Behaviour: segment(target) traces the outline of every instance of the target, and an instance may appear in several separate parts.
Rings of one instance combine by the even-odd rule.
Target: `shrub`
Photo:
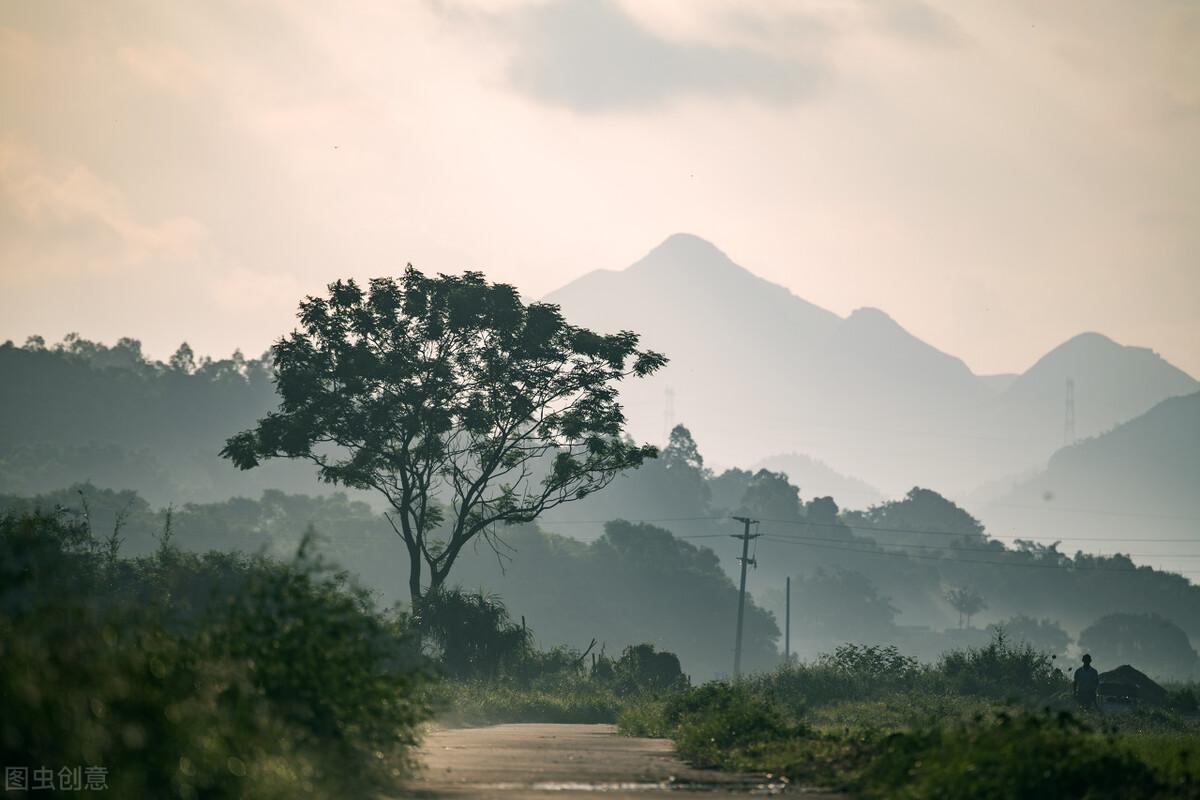
[[[682,688],[687,685],[689,679],[683,674],[679,659],[674,653],[656,650],[653,644],[645,643],[626,647],[621,656],[613,665],[612,677],[619,691],[629,694],[644,692],[661,692]]]
[[[513,623],[505,606],[498,597],[480,592],[468,592],[458,588],[440,588],[426,593],[415,610],[415,621],[425,649],[447,675],[460,679],[492,678],[517,668],[530,646],[530,639],[526,629]]]
[[[701,766],[716,766],[727,762],[730,750],[757,747],[780,740],[808,735],[809,731],[805,726],[787,721],[781,710],[750,689],[748,685],[716,682],[676,693],[666,701],[662,714],[663,726],[672,731],[678,750]]]
[[[924,673],[917,660],[901,655],[895,646],[884,646],[847,644],[838,647],[834,653],[821,656],[814,664],[797,663],[785,666],[774,672],[753,677],[748,683],[754,690],[798,718],[804,715],[809,708],[846,700],[862,700],[895,693],[913,687]]]
[[[1127,800],[1157,797],[1163,787],[1148,766],[1109,738],[1090,729],[1065,712],[1057,714],[1000,714],[993,720],[978,720],[968,725],[936,727],[916,732],[895,734],[884,742],[880,753],[862,775],[858,787],[863,796],[895,798],[949,798],[1053,800],[1068,798]]]
[[[1066,678],[1056,665],[1054,656],[1039,652],[1026,642],[1013,646],[1002,630],[995,633],[992,641],[987,646],[954,651],[944,654],[937,667],[938,676],[948,687],[963,694],[1005,698],[1045,698],[1066,687]]]
[[[401,619],[376,613],[363,594],[301,553],[294,562],[183,555],[166,546],[157,556],[132,562],[103,558],[85,528],[53,515],[0,518],[0,708],[0,755],[9,766],[102,766],[115,797],[295,797],[367,792],[388,786],[404,767],[403,756],[426,712],[415,691],[423,679]]]

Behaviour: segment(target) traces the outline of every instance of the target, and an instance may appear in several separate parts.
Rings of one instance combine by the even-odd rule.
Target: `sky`
[[[1195,376],[1200,368],[1200,3],[1171,0],[776,2],[566,0],[562,2],[73,2],[0,0],[0,340],[137,337],[150,355],[164,359],[185,339],[201,354],[259,353],[292,326],[297,302],[334,279],[398,274],[408,262],[430,273],[477,269],[536,298],[595,268],[623,269],[675,231],[707,238],[749,270],[843,316],[862,305],[883,308],[910,331],[983,373],[1021,371],[1073,334],[1095,329],[1125,344],[1150,347]]]

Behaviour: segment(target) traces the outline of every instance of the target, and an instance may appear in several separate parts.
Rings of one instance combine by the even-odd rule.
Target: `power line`
[[[1026,503],[1009,503],[995,502],[988,504],[1002,507],[1032,509],[1033,510],[1089,514],[1101,516],[1108,516],[1163,519],[1187,521],[1200,521],[1199,516],[1167,514],[1152,512],[1121,511],[1104,509],[1096,509],[1042,505]]]
[[[752,563],[756,566],[756,560],[752,560],[749,556],[749,544],[751,540],[757,540],[762,534],[756,533],[751,535],[750,530],[751,525],[758,525],[758,521],[745,517],[733,517],[733,519],[744,524],[744,532],[740,534],[731,535],[742,542],[742,555],[740,559],[740,582],[737,621],[734,666],[734,679],[738,680],[741,676],[741,663],[744,614],[748,563]]]
[[[889,543],[880,545],[885,548],[899,547],[932,550],[940,550],[948,553],[970,551],[1012,555],[1031,552],[1029,551],[975,547],[948,545],[906,543]],[[1091,554],[1101,556],[1107,556],[1120,555],[1130,557],[1200,558],[1200,553],[1129,553],[1119,552],[1108,554]],[[800,537],[783,534],[767,533],[768,538],[777,539],[785,539],[789,541],[810,541],[840,543],[846,543],[846,539],[814,537]],[[874,544],[879,544],[872,540],[866,540]]]
[[[560,520],[544,519],[538,521],[547,525],[576,524],[604,524],[616,521],[622,521],[634,523],[674,522],[681,521],[708,521],[729,519],[725,516],[697,516],[693,517],[650,518],[634,519],[626,519],[618,517],[610,517],[605,519],[589,520]]]
[[[1147,565],[1135,565],[1131,568],[1119,567],[1118,568],[1080,565],[1070,564],[1034,564],[1005,561],[991,561],[968,559],[955,559],[952,563],[965,563],[992,566],[1034,568],[1083,571],[1098,571],[1119,572],[1130,574],[1145,569],[1160,572],[1166,572]],[[814,544],[803,540],[767,536],[770,540],[820,549],[832,550],[907,559],[933,560],[945,563],[949,560],[938,556],[841,547],[823,544]],[[1200,574],[1192,572],[1181,572],[1175,574]]]
[[[762,518],[764,522],[833,529],[844,528],[856,531],[863,531],[950,536],[1005,541],[1033,541],[1029,538],[1018,536],[1000,536],[977,531],[966,532],[860,525],[839,522],[835,523],[817,523],[803,520],[770,519]],[[1156,542],[1200,543],[1200,538],[1141,538],[1131,539],[1096,537],[1045,537],[1061,541],[1114,542],[1137,543]]]

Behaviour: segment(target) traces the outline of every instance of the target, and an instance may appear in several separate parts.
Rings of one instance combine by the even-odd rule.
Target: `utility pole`
[[[734,679],[738,680],[741,676],[741,662],[747,570],[748,563],[752,560],[749,557],[749,544],[752,539],[758,538],[759,534],[750,534],[750,525],[759,522],[746,517],[733,517],[733,519],[744,523],[744,531],[741,535],[735,534],[731,537],[742,541],[742,555],[740,559],[741,568],[734,665]]]
[[[787,576],[785,586],[785,658],[784,660],[785,666],[790,664],[790,657],[791,653],[790,648],[790,576]]]

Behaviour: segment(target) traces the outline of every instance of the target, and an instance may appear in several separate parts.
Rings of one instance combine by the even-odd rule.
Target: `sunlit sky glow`
[[[1086,329],[1154,349],[1195,376],[1200,365],[1200,4],[1175,0],[1068,2],[721,2],[313,3],[13,2],[0,4],[0,339],[134,336],[159,358],[187,339],[199,353],[259,352],[291,325],[298,298],[339,277],[396,273],[409,261],[431,272],[478,268],[535,298],[594,268],[624,268],[674,231],[688,231],[709,239],[750,270],[842,315],[860,306],[882,307],[911,331],[983,373],[1023,370],[1050,348]]]

